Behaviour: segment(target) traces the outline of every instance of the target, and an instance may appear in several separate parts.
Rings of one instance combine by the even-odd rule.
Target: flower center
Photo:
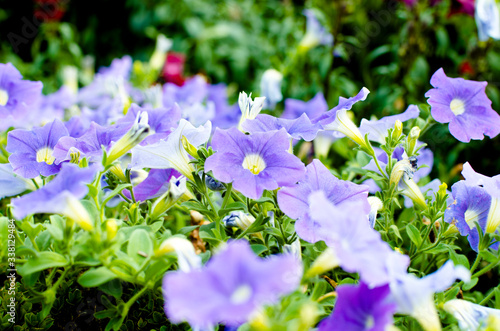
[[[465,111],[465,103],[461,100],[456,98],[452,100],[450,104],[450,108],[455,115],[457,116],[463,114]]]
[[[248,302],[252,295],[252,289],[249,285],[245,284],[240,286],[232,293],[230,300],[233,304],[237,305],[238,304],[242,304]]]
[[[476,211],[472,210],[466,210],[464,217],[467,224],[470,228],[471,229],[475,228],[475,223],[479,222],[478,221],[479,215]]]
[[[266,168],[266,164],[264,160],[260,155],[256,154],[248,154],[244,159],[242,164],[243,168],[250,170],[253,174],[257,175],[258,174]]]
[[[9,99],[9,96],[6,90],[0,89],[0,106],[5,106],[7,103]]]
[[[498,198],[492,197],[491,202],[491,203],[488,215],[487,222],[486,232],[489,233],[494,233],[497,229],[500,223],[500,198]]]
[[[39,149],[36,154],[36,159],[38,163],[44,162],[48,164],[48,165],[52,165],[55,160],[55,158],[56,157],[52,156],[53,149],[49,147],[44,147],[40,149]]]
[[[375,322],[373,316],[369,315],[365,321],[365,329],[368,330],[372,328],[375,324]]]

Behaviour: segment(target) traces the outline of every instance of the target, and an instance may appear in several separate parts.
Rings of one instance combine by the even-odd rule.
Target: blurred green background
[[[43,81],[45,93],[54,92],[62,83],[62,67],[66,65],[99,67],[109,65],[112,59],[128,54],[137,60],[147,61],[153,51],[157,35],[161,33],[173,40],[172,51],[186,55],[185,76],[201,73],[213,83],[225,82],[229,87],[230,100],[235,101],[239,91],[246,91],[258,96],[260,79],[265,69],[274,68],[284,73],[282,89],[284,98],[311,99],[319,90],[325,94],[330,108],[336,106],[339,96],[351,97],[365,85],[372,93],[367,100],[354,108],[358,123],[361,118],[380,117],[401,112],[410,104],[426,104],[425,93],[430,87],[430,76],[442,66],[448,76],[488,81],[487,92],[496,110],[500,110],[500,49],[498,41],[479,42],[474,18],[463,13],[453,14],[459,4],[454,0],[444,0],[432,7],[427,0],[421,0],[411,8],[397,0],[275,1],[231,0],[219,1],[187,0],[164,1],[142,0],[113,1],[38,0],[17,2],[3,0],[0,12],[0,61],[13,63],[27,79]],[[450,183],[458,178],[457,164],[469,161],[477,171],[491,176],[500,173],[498,139],[487,139],[464,144],[457,141],[448,133],[447,125],[435,124],[422,138],[434,152],[436,159],[432,175]],[[305,8],[313,9],[319,20],[334,37],[334,45],[319,45],[306,51],[299,51],[298,46],[306,31]],[[277,114],[284,108],[282,101],[277,108]],[[333,158],[343,159],[336,153]]]

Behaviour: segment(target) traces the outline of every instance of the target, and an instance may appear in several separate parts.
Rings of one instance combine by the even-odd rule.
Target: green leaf
[[[26,233],[27,237],[34,241],[36,237],[43,229],[43,225],[39,223],[35,224],[27,221],[25,221],[21,223],[21,230]]]
[[[63,256],[59,254],[54,252],[46,251],[47,252],[42,252],[33,258],[28,260],[25,264],[18,268],[18,272],[23,276],[29,275],[35,272],[41,271],[50,268],[59,267],[63,267],[69,264],[69,261]]]
[[[498,261],[498,257],[490,251],[488,250],[484,250],[480,252],[481,257],[488,262],[492,263],[496,263]]]
[[[133,232],[129,240],[127,248],[127,254],[138,263],[140,267],[147,257],[153,255],[153,243],[147,231],[142,229],[138,229]]]
[[[46,227],[48,231],[53,238],[58,241],[62,241],[64,238],[65,221],[61,216],[57,215],[52,215],[51,214],[50,219],[51,224],[46,224]]]
[[[256,255],[259,255],[264,252],[268,250],[268,248],[264,245],[258,244],[255,244],[251,245],[251,248]]]
[[[96,269],[92,269],[85,272],[78,278],[78,283],[84,287],[95,287],[105,283],[113,279],[117,278],[117,275],[105,267],[101,267]]]
[[[479,278],[476,277],[476,278],[471,279],[471,282],[467,283],[464,284],[462,288],[464,289],[462,290],[468,291],[474,287],[478,282]]]
[[[468,260],[466,256],[461,254],[458,254],[453,250],[449,248],[450,258],[456,266],[457,265],[462,265],[466,267],[468,269],[470,269],[470,265]]]
[[[418,247],[419,247],[422,241],[422,239],[418,230],[414,225],[410,224],[409,223],[406,227],[406,231],[411,241]]]
[[[227,205],[226,208],[222,209],[219,210],[218,214],[220,217],[232,211],[234,211],[241,210],[246,211],[247,205],[241,202],[234,202],[232,203]]]
[[[198,225],[195,225],[191,226],[187,226],[180,229],[179,229],[178,233],[181,234],[186,235],[194,230],[200,226]]]
[[[130,187],[132,187],[132,184],[127,183],[125,184],[121,184],[116,187],[113,191],[109,193],[105,199],[102,204],[104,206],[114,197],[118,195],[124,189]]]
[[[389,229],[389,234],[390,232],[394,233],[395,236],[402,242],[403,242],[403,240],[399,231],[399,230],[397,226],[393,224],[394,225],[391,225]]]
[[[159,230],[163,225],[163,221],[159,221],[155,222],[149,226],[154,233],[158,232]]]

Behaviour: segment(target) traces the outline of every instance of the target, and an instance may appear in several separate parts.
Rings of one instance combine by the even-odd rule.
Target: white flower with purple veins
[[[478,30],[479,40],[483,41],[487,41],[490,37],[494,39],[500,39],[500,14],[499,9],[495,0],[476,0],[475,9],[475,18]]]

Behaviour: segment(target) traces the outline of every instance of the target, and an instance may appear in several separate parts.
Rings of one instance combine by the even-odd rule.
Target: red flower
[[[475,72],[473,67],[472,66],[469,61],[465,60],[459,66],[459,73],[462,75],[474,75]]]
[[[170,52],[167,55],[164,67],[162,73],[162,75],[166,82],[170,82],[175,84],[179,86],[183,85],[185,81],[185,77],[183,76],[185,59],[185,55],[180,53]]]
[[[35,0],[35,6],[34,15],[39,22],[51,22],[58,21],[62,18],[66,11],[66,6],[69,0]]]

